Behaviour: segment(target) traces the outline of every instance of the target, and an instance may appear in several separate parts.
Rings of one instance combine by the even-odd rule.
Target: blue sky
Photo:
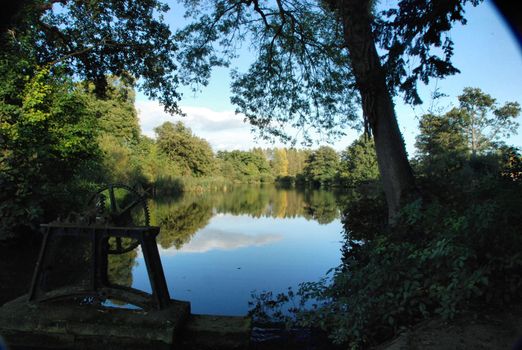
[[[414,108],[404,104],[400,98],[395,98],[396,112],[409,154],[414,155],[414,144],[417,133],[418,117],[429,110],[433,102],[430,97],[432,92],[436,87],[449,96],[438,100],[434,106],[445,111],[457,104],[457,97],[465,87],[478,87],[495,98],[501,104],[507,101],[517,101],[522,104],[522,51],[509,28],[489,0],[474,8],[469,6],[466,11],[467,25],[453,28],[451,35],[455,45],[453,63],[462,72],[455,76],[448,77],[443,80],[434,81],[428,86],[421,86],[421,96],[425,103]],[[181,120],[192,129],[195,134],[208,140],[214,150],[247,149],[257,146],[271,145],[255,140],[255,133],[250,133],[250,126],[242,121],[244,117],[234,114],[234,107],[230,102],[230,78],[228,69],[221,68],[214,71],[209,85],[195,96],[188,88],[182,90],[184,97],[180,103],[188,117],[171,116],[164,113],[161,106],[138,93],[136,104],[139,112],[142,130],[146,135],[153,136],[153,128],[168,120],[173,121]],[[348,135],[332,144],[337,150],[341,150],[351,143],[358,134],[354,131],[348,131]],[[174,28],[180,20],[178,5],[174,5],[166,19]],[[247,52],[234,63],[244,70],[252,56]],[[510,138],[508,143],[522,148],[522,126],[517,135]]]

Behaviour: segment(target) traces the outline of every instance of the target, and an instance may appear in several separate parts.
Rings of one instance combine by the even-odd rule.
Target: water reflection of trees
[[[241,215],[247,214],[253,217],[257,218],[265,216],[267,206],[270,201],[270,191],[264,186],[237,186],[226,192],[222,192],[214,196],[214,206],[217,212],[226,214]]]
[[[137,256],[137,251],[136,249],[124,254],[112,254],[108,256],[108,272],[107,270],[108,278],[110,283],[124,286],[129,287],[131,286],[133,281],[132,276],[132,271],[133,267],[137,264],[135,260]]]
[[[211,217],[215,214],[249,215],[255,218],[265,217],[272,218],[294,218],[303,217],[309,220],[315,220],[321,224],[327,224],[339,217],[337,196],[332,191],[281,189],[274,186],[251,186],[236,186],[225,191],[199,194],[189,193],[174,199],[157,199],[148,203],[151,210],[151,223],[161,227],[158,243],[165,249],[172,247],[178,249],[191,240],[192,236],[200,229],[207,225]]]
[[[339,213],[338,206],[336,199],[333,192],[321,190],[316,191],[312,191],[307,193],[305,197],[305,210],[308,216],[316,220],[321,224],[327,224],[339,217]]]
[[[206,226],[215,213],[239,215],[249,215],[256,218],[264,217],[273,218],[294,218],[303,217],[309,220],[315,220],[321,224],[327,224],[339,217],[338,203],[338,197],[331,191],[313,190],[278,189],[274,186],[239,186],[224,192],[218,192],[198,194],[187,194],[177,198],[151,200],[148,204],[151,212],[151,225],[162,227],[157,239],[162,248],[167,249],[173,247],[179,249],[191,240],[195,233]],[[109,256],[108,276],[111,283],[127,286],[132,286],[132,269],[136,264],[137,250],[125,254]]]
[[[215,197],[216,199],[214,206],[217,212],[238,215],[249,215],[255,217],[288,218],[304,217],[310,220],[316,220],[321,224],[327,224],[339,217],[338,202],[335,194],[332,191],[316,190],[281,189],[274,186],[260,186],[258,187],[251,186],[244,188],[236,188],[227,193],[222,193]]]
[[[212,203],[206,196],[194,197],[187,196],[178,201],[162,202],[163,201],[152,202],[151,209],[151,220],[153,225],[157,225],[161,227],[160,233],[157,239],[162,248],[167,249],[173,246],[177,249],[181,248],[185,243],[189,242],[193,235],[200,229],[206,226],[212,216]]]

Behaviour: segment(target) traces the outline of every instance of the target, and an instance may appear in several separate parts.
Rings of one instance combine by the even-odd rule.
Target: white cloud
[[[184,107],[183,110],[187,115],[185,119],[186,123],[201,131],[219,132],[224,130],[249,129],[248,124],[244,122],[242,117],[240,115],[236,115],[233,111],[217,112],[207,108],[195,107]]]
[[[173,121],[175,117],[168,114],[164,111],[162,106],[158,103],[154,101],[138,100],[135,104],[137,110],[141,128],[142,129],[142,133],[150,137],[154,137],[155,135],[153,129],[167,121]]]
[[[255,137],[251,132],[249,124],[243,121],[242,115],[237,115],[232,111],[226,111],[218,112],[208,108],[196,107],[182,107],[182,110],[186,113],[186,117],[177,116],[173,116],[166,113],[161,105],[155,101],[139,100],[136,104],[142,132],[149,137],[155,137],[154,128],[168,121],[174,122],[181,121],[192,130],[194,134],[207,140],[215,151],[236,149],[245,150],[258,146],[268,146],[268,144],[263,142],[256,142]]]
[[[162,124],[167,121],[174,122],[181,121],[192,130],[194,134],[207,140],[215,151],[226,150],[248,150],[254,147],[282,147],[286,146],[278,142],[272,143],[262,140],[256,140],[255,134],[251,130],[251,125],[243,121],[244,117],[230,110],[218,112],[209,108],[188,106],[182,106],[182,110],[186,113],[186,117],[168,115],[157,101],[143,100],[137,100],[136,104],[142,132],[149,137],[155,137],[154,128]],[[343,149],[351,143],[356,137],[356,133],[352,130],[347,130],[347,136],[330,145],[339,151]],[[314,145],[314,148],[326,143],[322,142]]]
[[[272,234],[268,234],[250,235],[242,233],[229,232],[217,229],[203,229],[194,236],[189,243],[186,244],[178,250],[174,248],[165,250],[158,246],[162,254],[170,254],[170,255],[182,252],[185,253],[204,253],[213,250],[232,250],[252,246],[261,246],[276,242],[282,239],[282,235]]]

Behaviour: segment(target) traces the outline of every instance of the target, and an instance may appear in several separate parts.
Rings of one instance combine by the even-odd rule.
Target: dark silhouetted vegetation
[[[467,137],[467,129],[455,120],[453,110],[443,115],[424,115],[420,121],[420,134],[417,138],[418,153],[414,163],[422,198],[404,207],[394,227],[387,225],[386,203],[379,186],[363,181],[353,193],[344,210],[345,240],[341,265],[322,281],[302,284],[298,290],[278,295],[266,294],[254,295],[253,314],[263,320],[277,320],[300,326],[318,328],[328,333],[334,342],[353,348],[366,348],[392,338],[404,329],[421,321],[435,317],[450,320],[465,312],[479,313],[489,308],[502,308],[521,301],[522,275],[522,223],[519,209],[522,205],[522,156],[517,149],[483,139],[489,148],[474,151]],[[292,299],[301,307],[287,309],[287,304]]]

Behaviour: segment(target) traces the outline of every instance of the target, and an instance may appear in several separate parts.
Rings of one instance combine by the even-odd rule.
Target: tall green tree
[[[107,79],[106,97],[102,98],[98,98],[94,92],[94,85],[87,83],[83,84],[89,99],[89,106],[96,115],[99,121],[99,129],[101,133],[110,135],[118,140],[123,144],[127,146],[136,145],[139,141],[141,133],[137,111],[135,107],[135,90],[133,85],[123,79],[110,75]]]
[[[141,131],[135,105],[135,91],[134,86],[115,76],[108,76],[107,80],[108,84],[105,97],[101,98],[95,95],[93,83],[85,82],[76,84],[76,90],[83,93],[87,102],[89,110],[94,114],[97,120],[98,132],[98,143],[103,153],[103,166],[106,170],[103,182],[119,182],[131,184],[149,182],[153,181],[144,174],[144,166],[145,160],[149,160],[152,154],[143,154],[148,145],[140,145],[141,141],[146,142],[141,136]]]
[[[157,143],[160,150],[179,168],[182,175],[189,175],[200,176],[211,175],[215,169],[214,156],[212,149],[207,141],[194,135],[190,128],[186,127],[181,121],[174,124],[170,122],[166,122],[155,129],[157,136]]]
[[[315,184],[320,186],[332,184],[336,178],[339,166],[339,156],[335,150],[328,146],[321,146],[320,148],[312,152],[307,159],[304,171],[307,180]]]
[[[263,178],[267,177],[271,179],[271,171],[269,163],[267,156],[267,152],[261,148],[257,147],[253,147],[248,153],[252,153],[253,157],[252,159],[256,166],[259,170],[260,174]],[[269,179],[264,179],[267,180]]]
[[[469,149],[463,127],[462,122],[460,118],[455,118],[459,113],[452,112],[442,115],[426,114],[421,117],[419,123],[419,134],[416,139],[417,157],[423,169],[423,173],[438,177],[447,175],[463,165],[463,161],[468,158]]]
[[[364,135],[348,146],[345,150],[341,152],[338,178],[340,182],[348,186],[355,186],[360,183],[367,181],[375,180],[379,178],[379,172],[375,150],[375,146],[373,140]]]
[[[60,214],[78,208],[81,195],[90,174],[100,174],[97,165],[101,155],[96,141],[97,131],[97,121],[89,109],[84,94],[77,91],[72,83],[57,73],[52,74],[48,68],[39,69],[30,79],[24,74],[23,66],[9,66],[3,62],[0,69],[10,71],[3,75],[9,79],[0,79],[0,184],[2,190],[0,194],[0,240],[6,236],[12,236],[29,226],[35,227],[37,223],[54,219]]]
[[[380,171],[389,211],[389,217],[393,218],[407,198],[415,192],[415,183],[395,114],[392,96],[402,92],[407,102],[420,103],[416,87],[417,81],[428,82],[431,77],[441,78],[459,72],[451,63],[453,44],[448,33],[455,22],[465,23],[464,6],[467,2],[477,6],[480,0],[440,1],[416,0],[400,0],[382,11],[375,10],[371,0],[347,0],[307,1],[279,0],[274,2],[258,0],[246,1],[220,1],[185,0],[190,12],[195,13],[196,21],[178,34],[182,41],[182,61],[193,77],[192,82],[204,84],[213,65],[227,65],[239,42],[248,37],[257,51],[257,59],[245,74],[235,74],[232,89],[234,95],[232,101],[255,127],[286,140],[292,139],[285,126],[301,129],[305,138],[311,135],[307,132],[314,129],[332,134],[342,134],[344,128],[356,124],[357,116],[354,105],[361,101],[365,128],[373,134]],[[200,8],[211,8],[207,13]]]
[[[507,137],[517,132],[518,124],[515,119],[520,115],[521,109],[519,102],[507,102],[501,106],[496,103],[496,99],[485,93],[481,89],[468,87],[464,89],[462,94],[458,96],[459,106],[448,113],[448,117],[460,123],[467,139],[468,146],[473,155],[480,153],[489,149],[502,137]]]
[[[470,155],[475,156],[491,152],[496,149],[501,153],[502,138],[516,133],[518,125],[516,118],[520,113],[520,105],[516,102],[507,102],[499,107],[494,98],[477,88],[465,88],[463,92],[459,97],[459,106],[442,115],[428,114],[422,116],[419,122],[419,134],[416,139],[417,154],[425,173],[434,176],[439,176],[455,170],[463,165]]]
[[[456,113],[448,113],[444,115],[426,114],[421,117],[419,123],[419,135],[417,136],[415,145],[417,149],[418,154],[421,159],[426,160],[439,157],[449,153],[467,153],[469,149],[465,135],[464,136],[462,121],[454,117]]]
[[[287,157],[287,153],[285,148],[276,148],[274,151],[274,155],[271,164],[273,172],[276,177],[283,177],[288,175],[288,170],[289,162]]]
[[[287,150],[288,168],[288,176],[296,176],[303,173],[304,168],[306,160],[310,154],[310,150],[306,149],[301,149],[291,148]]]
[[[246,151],[233,150],[235,151],[219,151],[217,157],[223,161],[222,169],[223,175],[236,181],[241,182],[252,182],[267,181],[272,179],[270,166],[261,149],[256,150]]]
[[[176,164],[169,159],[167,155],[162,152],[155,140],[142,135],[137,147],[135,147],[136,156],[140,166],[141,175],[147,184],[156,184],[160,182],[166,181],[170,182],[175,175],[179,175],[179,169],[176,168]]]

